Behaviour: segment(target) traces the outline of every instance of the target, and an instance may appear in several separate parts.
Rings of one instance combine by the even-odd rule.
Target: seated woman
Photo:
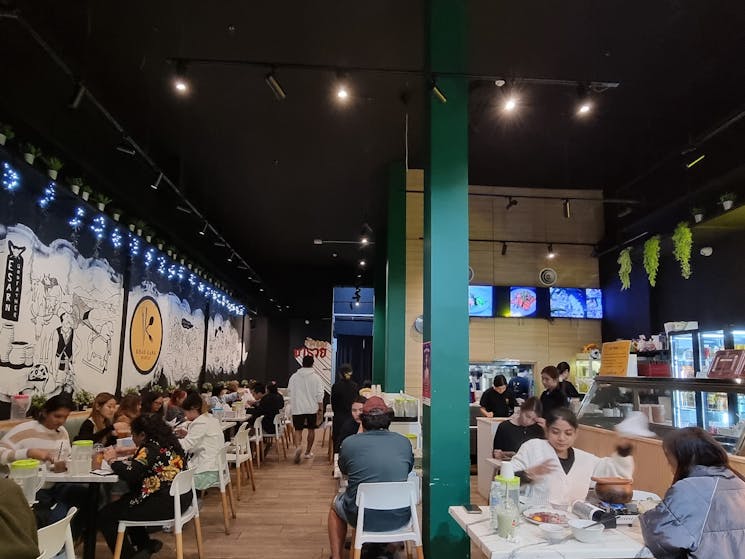
[[[210,410],[217,408],[223,409],[224,405],[223,397],[227,395],[227,388],[220,383],[216,383],[213,388],[209,402],[209,406]]]
[[[16,460],[31,458],[44,462],[53,463],[67,458],[71,449],[69,435],[64,425],[75,404],[67,393],[51,397],[40,409],[34,409],[35,420],[21,422],[7,432],[0,442],[0,464],[9,464]],[[85,499],[85,486],[78,484],[48,484],[37,492],[37,499],[39,503],[36,507],[40,515],[40,522],[44,525],[53,523],[63,518],[71,506],[81,507]],[[78,532],[81,524],[73,520],[74,533]],[[75,519],[83,516],[78,514]]]
[[[218,483],[218,454],[224,445],[224,436],[219,420],[211,415],[201,395],[195,392],[189,392],[182,405],[184,410],[185,418],[191,422],[186,430],[182,429],[177,431],[177,435],[183,437],[179,439],[180,444],[184,451],[189,452],[189,468],[195,470],[195,485],[198,490],[206,489]]]
[[[253,417],[263,416],[262,425],[264,432],[275,435],[274,418],[284,406],[284,399],[278,392],[278,388],[276,383],[271,383],[265,387],[263,383],[257,382],[253,388],[254,396],[256,400],[255,404],[247,409],[247,414]]]
[[[742,557],[745,544],[745,517],[742,513],[745,508],[745,482],[741,476],[730,469],[727,452],[705,431],[697,427],[688,427],[673,431],[663,440],[663,451],[674,473],[673,484],[660,504],[640,517],[640,523],[645,544],[658,559],[676,559],[685,557],[695,559],[714,558],[733,559]]]
[[[162,393],[151,391],[143,393],[141,401],[141,414],[156,414],[163,418],[164,416],[164,410],[163,406],[164,400]]]
[[[557,368],[552,366],[547,366],[541,372],[541,380],[545,389],[540,398],[543,409],[543,415],[544,419],[548,419],[552,411],[559,408],[567,408],[569,400],[566,395],[562,390],[561,383],[561,377]]]
[[[541,417],[542,407],[539,399],[535,397],[530,397],[520,406],[518,414],[514,414],[510,419],[499,424],[493,440],[493,457],[497,459],[510,459],[526,441],[537,438],[544,439],[544,430],[545,420]]]
[[[124,395],[121,399],[118,411],[117,411],[114,419],[114,423],[123,423],[129,426],[134,418],[140,415],[141,409],[141,396],[138,394],[129,393]]]
[[[104,392],[97,395],[93,401],[90,416],[82,424],[75,440],[91,440],[95,443],[101,443],[107,446],[115,445],[117,440],[116,433],[129,431],[129,426],[125,423],[119,423],[115,424],[112,422],[118,407],[115,397],[111,393]]]
[[[129,485],[129,491],[118,500],[108,504],[99,511],[99,528],[112,552],[116,545],[118,521],[123,520],[158,520],[172,518],[174,514],[173,499],[169,492],[172,481],[185,467],[185,455],[170,427],[158,415],[146,414],[137,417],[132,423],[132,435],[138,447],[130,466],[116,460],[116,451],[112,448],[105,449],[104,456],[116,474]],[[159,550],[163,543],[150,539],[146,528],[127,528],[121,555],[122,559],[144,559]],[[181,496],[182,510],[189,506],[193,495],[189,492]]]
[[[184,421],[184,412],[181,406],[188,393],[183,390],[177,390],[179,389],[173,391],[170,396],[168,405],[165,416],[165,420],[168,422],[174,422],[177,424]]]
[[[633,478],[634,464],[630,444],[620,441],[613,456],[606,458],[600,458],[592,454],[573,447],[577,434],[578,425],[577,418],[571,410],[564,408],[558,408],[551,411],[546,421],[546,439],[532,439],[523,444],[512,459],[514,470],[524,483],[541,485],[548,495],[549,502],[569,506],[573,501],[586,499],[592,476]]]

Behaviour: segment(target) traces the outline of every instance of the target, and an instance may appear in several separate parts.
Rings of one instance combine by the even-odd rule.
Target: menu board
[[[628,339],[614,342],[606,342],[602,344],[602,359],[599,374],[605,376],[627,376],[629,366],[629,362],[631,343]]]

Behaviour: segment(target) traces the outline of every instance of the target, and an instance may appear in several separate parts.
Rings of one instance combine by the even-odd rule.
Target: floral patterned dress
[[[129,499],[130,506],[136,506],[141,504],[147,499],[157,494],[169,495],[170,485],[178,473],[185,469],[185,462],[184,451],[180,448],[169,448],[161,447],[155,440],[148,440],[139,448],[130,464],[125,466],[122,462],[114,462],[111,467],[118,476],[129,484],[130,491],[124,498]]]

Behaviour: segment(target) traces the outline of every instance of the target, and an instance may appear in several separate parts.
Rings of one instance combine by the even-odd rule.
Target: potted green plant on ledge
[[[42,394],[34,394],[31,399],[31,401],[28,412],[27,411],[27,416],[32,416],[35,410],[39,410],[43,407],[47,400],[46,396]]]
[[[122,210],[117,208],[114,208],[110,210],[112,217],[115,222],[119,222],[120,219],[122,214]]]
[[[90,392],[83,389],[75,391],[73,398],[74,403],[78,406],[79,410],[82,411],[86,409],[90,406],[93,401],[94,397]]]
[[[61,160],[56,157],[52,156],[43,158],[43,162],[46,164],[48,171],[47,170],[48,175],[51,179],[56,181],[58,177],[59,171],[63,168],[63,164]]]
[[[83,185],[81,188],[81,197],[84,201],[88,201],[90,197],[93,192],[93,189],[88,185]]]
[[[69,179],[69,185],[72,192],[76,195],[80,195],[80,192],[84,185],[83,179],[79,177],[76,177]]]
[[[35,159],[41,157],[42,153],[41,149],[37,147],[30,143],[24,143],[22,147],[23,157],[26,162],[30,165],[33,165]]]
[[[703,208],[695,207],[691,209],[691,215],[693,216],[694,220],[695,223],[699,223],[703,220],[704,214]]]
[[[93,200],[96,205],[98,210],[104,212],[105,208],[112,200],[111,198],[106,196],[102,194],[97,194],[93,196]]]
[[[724,211],[730,210],[733,206],[734,202],[736,198],[736,194],[729,192],[721,195],[720,200],[723,207]]]
[[[9,124],[0,123],[0,145],[5,145],[7,140],[11,140],[16,136],[13,129]]]

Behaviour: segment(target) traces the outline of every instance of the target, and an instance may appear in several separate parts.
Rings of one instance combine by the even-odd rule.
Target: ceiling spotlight
[[[507,254],[507,244],[506,242],[502,242],[501,255],[504,256]]]
[[[155,182],[153,182],[150,186],[153,190],[158,190],[160,184],[164,176],[162,172],[160,172],[157,177]]]
[[[189,85],[186,79],[186,66],[183,61],[179,61],[176,66],[175,77],[174,75],[173,86],[177,93],[182,94],[186,94],[189,89]]]
[[[369,243],[369,239],[368,238],[363,236],[360,240],[360,242],[362,245],[366,245]]]
[[[264,292],[264,288],[262,287],[260,287],[259,290],[260,292]]]
[[[358,307],[360,306],[360,301],[358,300],[355,301],[355,306]]]
[[[68,108],[73,109],[78,109],[82,101],[86,91],[85,87],[81,84],[77,88],[75,95],[71,99],[70,103],[68,104]]]
[[[438,87],[434,80],[431,85],[431,90],[433,94],[437,99],[440,103],[445,104],[447,103],[447,98],[443,91]]]
[[[366,265],[366,261],[363,259],[359,261],[359,266],[361,267],[365,267]]]
[[[556,253],[554,252],[552,244],[548,244],[547,258],[552,259],[556,256]]]
[[[234,255],[234,252],[231,252],[230,256],[227,259],[227,261],[232,263]]]
[[[585,115],[591,112],[592,106],[592,104],[588,101],[584,101],[579,104],[577,112],[579,116]]]
[[[346,83],[346,76],[342,73],[338,73],[337,76],[336,92],[335,94],[337,99],[341,102],[345,102],[350,98],[350,93]]]
[[[361,278],[362,276],[362,274],[357,274],[357,278]]]
[[[269,300],[270,302],[274,302],[274,298],[270,298]]]
[[[313,244],[316,245],[322,245],[323,243],[322,239],[318,238],[317,238],[313,240]]]
[[[333,259],[334,257],[335,259],[338,255],[338,253],[334,252],[332,254]]]
[[[286,97],[286,93],[276,78],[273,71],[265,75],[265,81],[274,94],[276,99],[280,101],[284,100]]]
[[[505,101],[503,107],[504,111],[509,112],[513,112],[517,107],[518,101],[516,97],[514,96],[509,96]]]
[[[206,235],[207,227],[208,229],[208,224],[205,222],[203,229],[200,232],[199,230],[199,234],[200,236],[204,236]]]
[[[517,205],[518,204],[518,200],[514,199],[512,196],[508,196],[508,201],[506,205],[506,210],[508,210],[512,207]]]
[[[567,199],[564,199],[562,203],[563,207],[563,212],[564,218],[569,219],[571,216],[571,212],[570,201],[567,197]]]
[[[590,87],[584,84],[579,84],[577,88],[578,101],[577,108],[577,116],[585,116],[589,114],[593,108],[593,104],[592,99],[590,95]]]

